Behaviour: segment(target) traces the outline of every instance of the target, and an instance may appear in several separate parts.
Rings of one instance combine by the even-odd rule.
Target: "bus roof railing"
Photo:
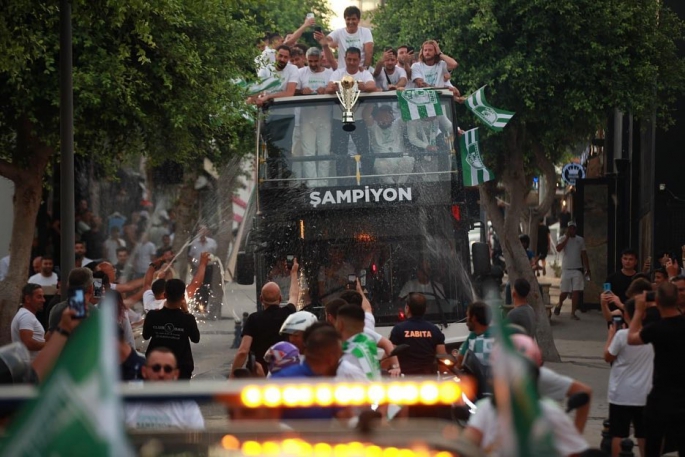
[[[337,96],[329,94],[314,94],[312,95],[299,95],[288,97],[284,97],[272,99],[268,106],[277,106],[285,104],[300,103],[309,101],[326,100],[334,100],[338,102]],[[358,100],[371,100],[378,99],[378,100],[390,98],[392,96],[396,97],[396,91],[383,91],[381,92],[361,93]],[[453,93],[446,89],[430,89],[439,93],[440,97],[453,97]]]

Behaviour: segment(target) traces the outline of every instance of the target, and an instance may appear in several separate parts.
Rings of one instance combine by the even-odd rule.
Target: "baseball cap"
[[[571,220],[568,224],[569,228],[570,226],[574,226],[575,227],[576,226],[576,222],[572,221]]]

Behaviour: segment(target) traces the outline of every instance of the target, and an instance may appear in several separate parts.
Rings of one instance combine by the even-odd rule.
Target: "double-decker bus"
[[[324,303],[342,294],[354,277],[358,277],[373,306],[377,329],[387,336],[392,326],[403,319],[405,298],[409,292],[422,292],[428,300],[426,318],[442,327],[450,347],[457,347],[469,333],[463,322],[467,305],[474,298],[474,269],[487,272],[487,267],[473,265],[469,251],[468,233],[479,217],[473,210],[475,197],[462,186],[461,163],[455,142],[457,131],[455,102],[450,91],[436,90],[443,114],[409,121],[402,120],[396,92],[379,92],[360,95],[355,107],[355,130],[349,133],[350,124],[341,124],[341,102],[333,95],[298,96],[277,99],[267,108],[257,130],[258,145],[256,161],[258,181],[252,204],[254,215],[252,225],[245,231],[236,269],[236,280],[243,284],[256,282],[257,295],[265,282],[275,280],[284,290],[289,284],[286,264],[291,255],[300,263],[302,292],[299,307],[321,315]],[[487,246],[480,245],[476,256],[475,263],[487,261]]]

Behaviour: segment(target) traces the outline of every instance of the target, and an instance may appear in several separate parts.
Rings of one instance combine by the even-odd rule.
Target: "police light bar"
[[[326,442],[316,442],[312,443],[299,438],[290,438],[279,441],[275,440],[263,441],[251,440],[241,441],[233,435],[225,435],[221,441],[221,446],[224,450],[241,452],[245,456],[279,456],[316,457],[436,457],[453,457],[452,452],[431,450],[423,446],[417,446],[412,448],[384,447],[373,444],[354,441],[348,443],[330,444]]]

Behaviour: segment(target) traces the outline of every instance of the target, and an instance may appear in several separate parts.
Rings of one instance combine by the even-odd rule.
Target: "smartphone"
[[[357,276],[354,274],[349,274],[348,277],[348,283],[349,285],[354,287],[356,286],[356,282]]]
[[[605,293],[610,293],[611,291],[611,283],[604,283],[603,285],[603,289]]]
[[[287,267],[288,269],[292,269],[294,261],[294,255],[290,255],[286,256],[286,261]]]
[[[94,296],[97,298],[101,298],[103,294],[103,288],[102,279],[100,278],[94,278],[93,281],[94,292]]]
[[[366,287],[366,271],[365,269],[361,269],[359,277],[360,277],[360,284],[362,287]]]
[[[315,33],[316,32],[322,33],[322,28],[319,26],[315,26],[314,29]]]
[[[250,373],[254,373],[255,371],[255,367],[256,361],[255,356],[253,352],[250,352],[246,363],[246,368]]]
[[[85,292],[83,288],[70,288],[68,296],[68,304],[69,308],[75,310],[76,312],[75,318],[82,319],[86,317],[86,313]]]
[[[315,17],[314,13],[311,12],[307,14],[306,17],[308,19],[314,18]]]
[[[650,291],[646,293],[646,301],[649,302],[654,302],[655,300],[655,293],[654,291]]]
[[[624,324],[623,318],[620,316],[613,316],[612,319],[613,324],[619,329],[623,327],[623,322]]]
[[[410,54],[414,52],[414,48],[412,46],[408,46],[407,49],[407,53],[409,53]]]

